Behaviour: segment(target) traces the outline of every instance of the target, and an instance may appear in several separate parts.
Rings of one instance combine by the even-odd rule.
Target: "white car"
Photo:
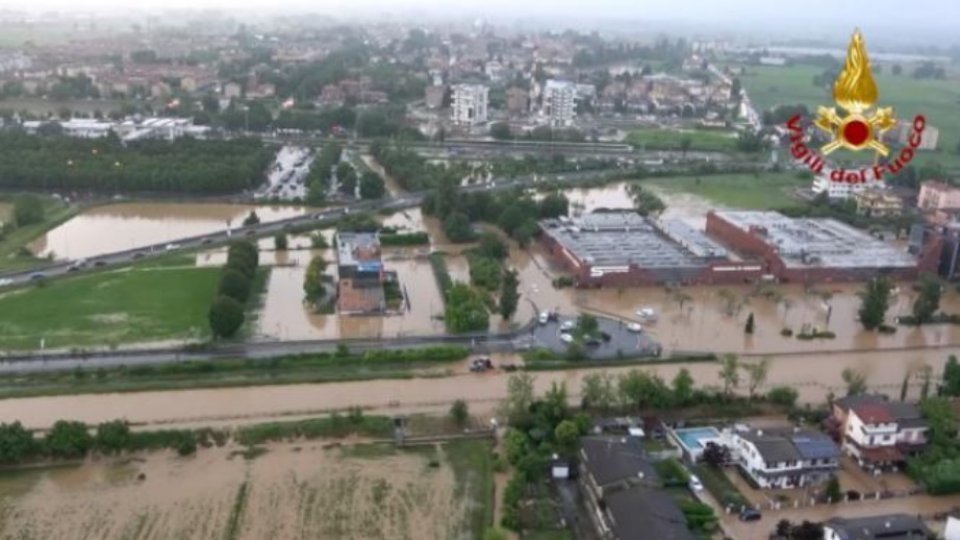
[[[546,325],[549,320],[549,313],[545,311],[539,314],[538,320],[539,324],[544,325]]]
[[[651,320],[656,320],[656,313],[653,309],[648,307],[644,307],[636,311],[636,315],[642,319]]]
[[[562,323],[561,327],[561,331],[568,331],[572,330],[575,326],[575,322],[571,320],[567,320]]]
[[[626,326],[628,331],[638,333],[642,331],[642,327],[643,326],[638,323],[631,323]]]
[[[572,335],[567,333],[561,333],[559,337],[560,337],[561,341],[568,344],[573,343],[574,339]]]
[[[3,278],[5,279],[0,279],[0,287],[2,287],[10,284],[13,283],[13,280],[8,278]]]
[[[165,246],[165,249],[168,251],[174,250],[179,248],[179,245],[174,243],[170,243]]]
[[[688,486],[691,490],[695,492],[700,492],[705,488],[697,476],[691,474],[688,481]]]

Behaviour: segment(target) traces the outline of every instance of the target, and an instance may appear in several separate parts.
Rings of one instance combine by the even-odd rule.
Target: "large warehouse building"
[[[733,259],[725,248],[695,229],[678,220],[653,220],[642,217],[632,212],[624,212],[587,214],[577,219],[550,219],[540,222],[544,243],[550,252],[574,274],[578,287],[707,283],[742,283],[758,279],[762,274],[762,264],[740,262]]]
[[[574,274],[576,285],[581,287],[677,284],[730,284],[750,282],[765,278],[788,282],[829,282],[860,281],[884,274],[896,279],[914,279],[922,272],[936,273],[941,249],[937,242],[928,242],[911,253],[836,220],[791,218],[773,211],[712,211],[707,214],[705,233],[677,220],[659,220],[644,218],[632,212],[593,213],[574,219],[566,218],[541,220],[543,242],[550,253]]]
[[[896,279],[915,279],[920,272],[936,272],[939,253],[933,246],[920,252],[918,257],[855,228],[833,219],[790,218],[776,212],[764,211],[712,211],[707,214],[706,233],[746,258],[763,261],[766,273],[771,274],[781,281],[798,282],[861,281],[880,275],[888,275]]]

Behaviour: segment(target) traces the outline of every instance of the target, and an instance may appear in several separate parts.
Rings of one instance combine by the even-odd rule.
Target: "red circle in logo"
[[[845,125],[843,129],[843,138],[849,143],[855,146],[860,146],[867,142],[870,135],[870,128],[866,123],[860,120],[852,120]]]

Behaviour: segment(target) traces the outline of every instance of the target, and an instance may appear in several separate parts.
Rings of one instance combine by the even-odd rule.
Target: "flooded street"
[[[499,371],[482,374],[470,374],[464,369],[460,375],[397,380],[377,380],[319,384],[307,384],[90,395],[40,397],[0,400],[0,417],[20,420],[29,428],[47,428],[60,419],[80,420],[92,424],[122,417],[136,424],[198,426],[256,423],[279,417],[300,417],[358,406],[386,414],[423,411],[445,413],[455,399],[470,401],[470,411],[476,414],[490,414],[506,395],[507,374]],[[847,367],[864,373],[869,389],[899,397],[900,385],[906,372],[926,363],[934,368],[935,377],[940,376],[948,354],[960,354],[960,347],[908,351],[877,351],[829,354],[817,353],[771,356],[766,388],[785,384],[798,390],[801,402],[822,403],[829,392],[842,395],[845,389],[841,374]],[[718,362],[700,362],[683,364],[637,365],[613,368],[582,369],[533,373],[538,393],[545,392],[553,382],[566,383],[572,403],[578,403],[582,377],[589,373],[601,371],[617,374],[634,369],[647,369],[670,381],[681,368],[687,368],[698,386],[720,386]],[[921,382],[914,377],[911,395],[916,396]],[[740,392],[745,393],[745,383],[741,383]],[[748,363],[759,357],[743,358]]]
[[[181,458],[170,452],[144,453],[126,461],[107,460],[80,465],[11,471],[0,475],[0,527],[4,538],[72,539],[77,538],[137,538],[248,539],[305,537],[316,538],[374,538],[388,531],[386,538],[444,538],[446,532],[463,526],[471,501],[461,492],[452,467],[441,457],[438,466],[427,468],[430,452],[381,450],[369,457],[348,447],[332,446],[318,440],[265,445],[263,455],[245,460],[238,445],[200,449],[196,455]],[[409,504],[412,495],[420,504]]]
[[[90,208],[40,237],[30,245],[30,249],[40,257],[53,253],[58,259],[77,259],[154,244],[165,242],[224,229],[229,225],[237,228],[249,213],[255,210],[261,221],[266,222],[305,214],[306,208],[295,206],[260,206],[235,204],[175,203],[118,203]]]

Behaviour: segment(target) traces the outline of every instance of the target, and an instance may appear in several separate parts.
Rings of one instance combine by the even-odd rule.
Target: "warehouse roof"
[[[916,260],[904,250],[899,249],[847,224],[828,218],[791,218],[777,212],[767,211],[716,211],[715,215],[741,229],[752,233],[769,245],[776,248],[780,257],[788,268],[803,268],[826,267],[836,268],[911,267],[916,266]]]

